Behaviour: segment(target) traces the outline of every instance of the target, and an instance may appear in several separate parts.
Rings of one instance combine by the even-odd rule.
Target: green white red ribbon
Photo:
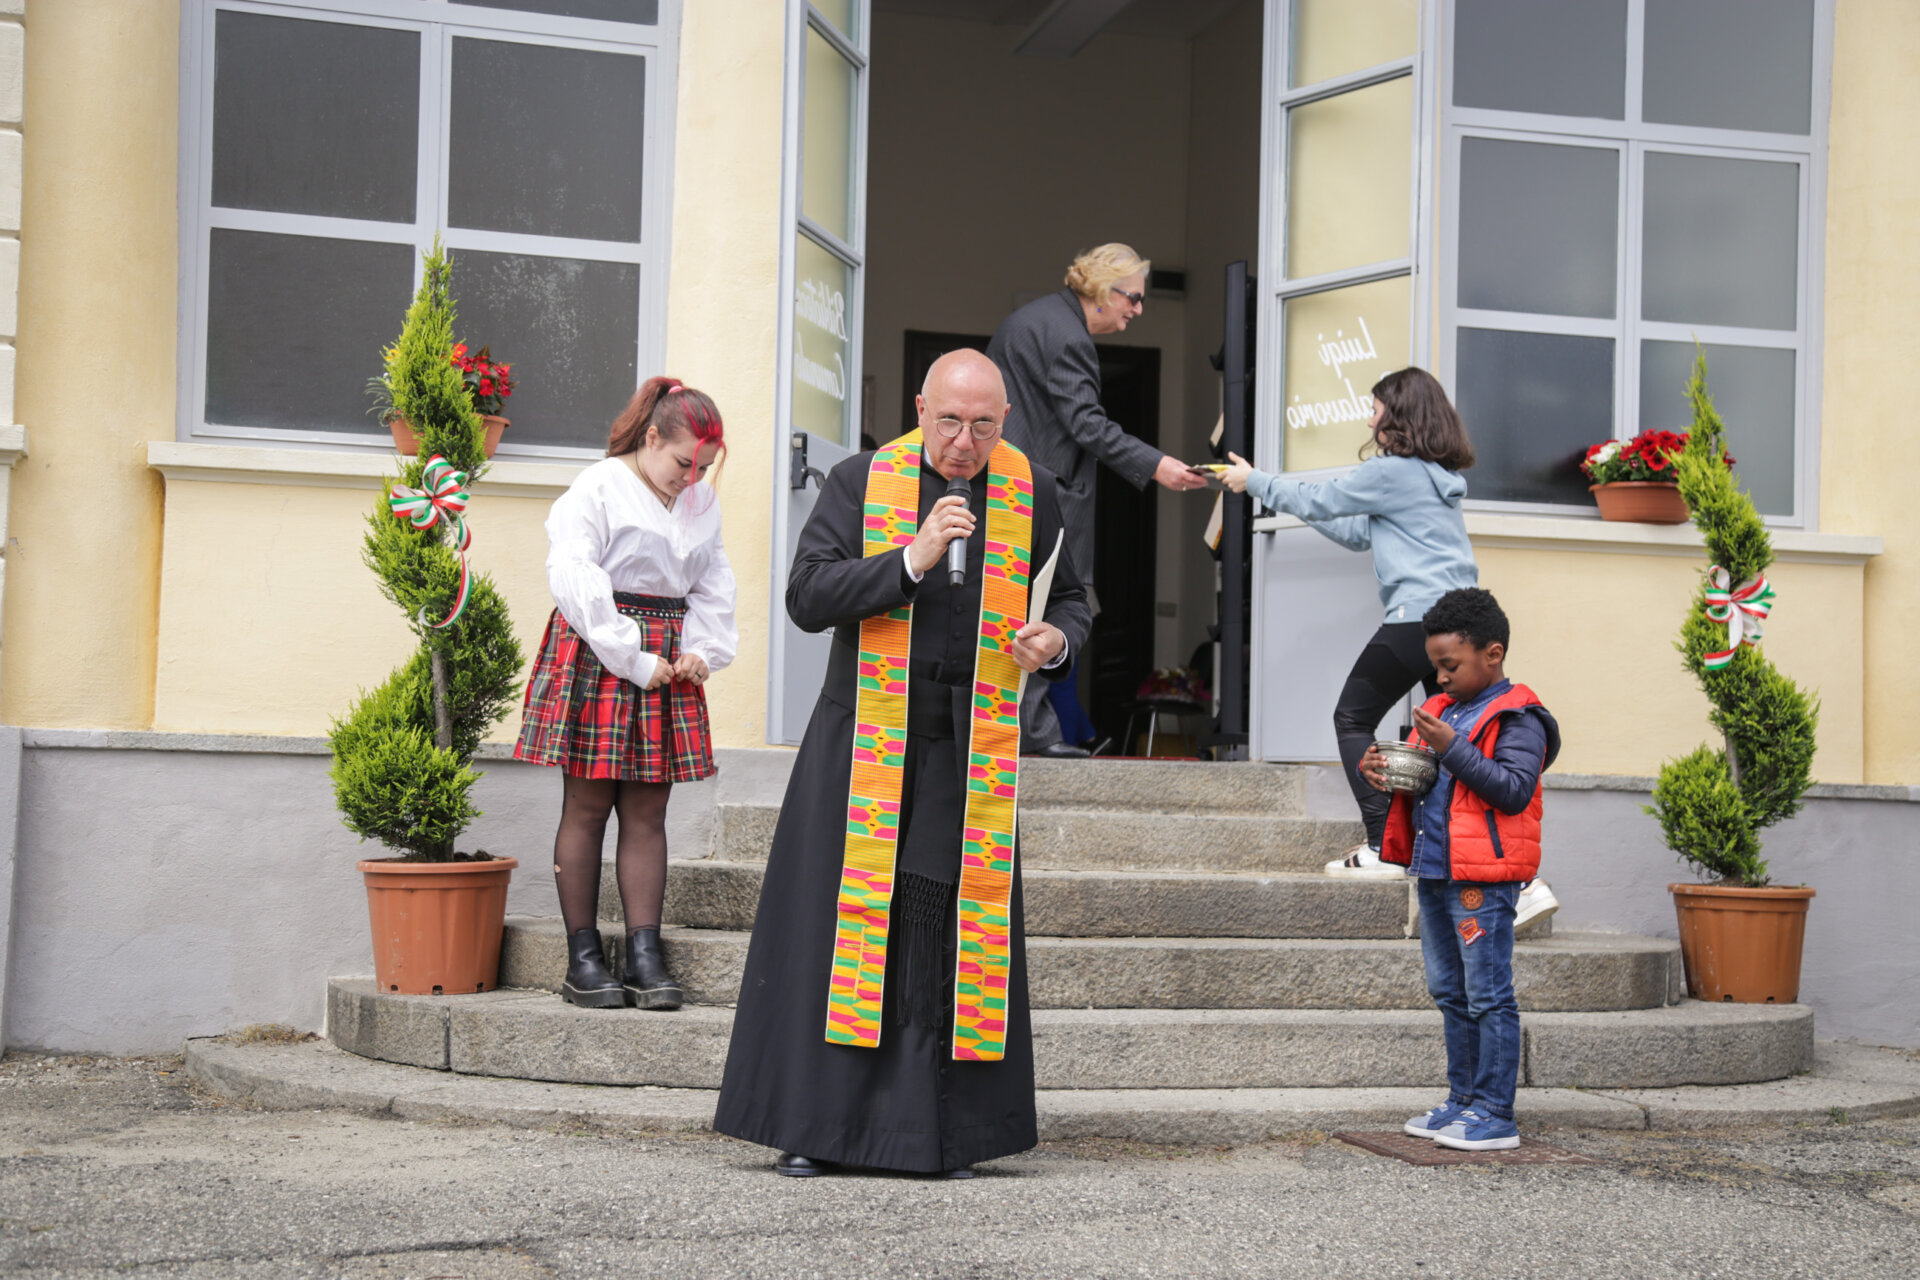
[[[446,619],[430,625],[435,629],[447,628],[459,618],[468,600],[470,579],[467,552],[472,538],[463,516],[470,499],[466,487],[467,473],[455,470],[441,455],[430,456],[423,470],[423,491],[396,484],[388,499],[394,517],[407,521],[415,530],[427,530],[444,519],[453,532],[455,548],[460,556],[461,577],[456,601]]]
[[[1725,567],[1711,566],[1704,594],[1705,612],[1712,621],[1725,623],[1728,629],[1727,649],[1703,656],[1703,666],[1710,671],[1727,667],[1741,647],[1757,646],[1763,635],[1762,623],[1769,616],[1776,594],[1764,576],[1757,575],[1733,589],[1730,573]]]

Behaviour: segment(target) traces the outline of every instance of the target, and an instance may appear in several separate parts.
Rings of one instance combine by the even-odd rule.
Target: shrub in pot
[[[368,888],[376,973],[381,990],[415,995],[485,990],[495,985],[508,878],[517,860],[456,851],[456,839],[479,813],[472,803],[472,757],[485,733],[508,713],[517,690],[522,657],[504,601],[486,574],[470,574],[465,557],[467,486],[485,470],[482,426],[450,355],[454,316],[449,259],[436,241],[398,339],[387,350],[384,378],[396,412],[416,427],[421,447],[369,514],[362,559],[379,578],[382,593],[404,613],[419,646],[380,686],[364,692],[332,727],[332,781],[345,824],[357,834],[390,847],[397,856],[358,863]]]
[[[1721,735],[1721,746],[1705,745],[1662,768],[1648,811],[1658,818],[1668,845],[1712,883],[1669,885],[1675,900],[1689,991],[1696,999],[1786,1003],[1797,999],[1809,888],[1771,886],[1758,832],[1798,812],[1811,775],[1818,702],[1769,663],[1758,646],[1774,595],[1764,576],[1773,559],[1769,535],[1749,495],[1739,488],[1725,463],[1724,426],[1707,391],[1705,357],[1699,354],[1688,388],[1694,423],[1684,448],[1674,456],[1674,472],[1695,524],[1705,539],[1710,566],[1682,628],[1678,648],[1712,704],[1711,722]]]

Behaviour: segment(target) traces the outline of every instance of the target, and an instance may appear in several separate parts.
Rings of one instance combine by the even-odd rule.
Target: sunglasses
[[[1128,300],[1132,305],[1143,308],[1146,295],[1142,293],[1131,292],[1117,288],[1112,288],[1111,292]]]

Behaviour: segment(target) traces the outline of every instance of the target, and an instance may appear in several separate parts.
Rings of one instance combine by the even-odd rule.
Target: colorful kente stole
[[[958,900],[959,936],[952,1057],[959,1060],[996,1061],[1005,1054],[1022,671],[1009,652],[1013,637],[1027,621],[1034,488],[1026,455],[1002,441],[989,458],[984,568],[968,749],[968,776]],[[826,1029],[828,1042],[861,1047],[878,1047],[905,762],[911,604],[861,623],[851,787]],[[870,468],[863,512],[864,556],[895,554],[917,534],[922,434],[916,430],[877,451]]]

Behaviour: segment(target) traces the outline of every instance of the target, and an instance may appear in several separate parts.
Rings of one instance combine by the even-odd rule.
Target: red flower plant
[[[1611,440],[1590,446],[1579,466],[1595,484],[1629,481],[1673,482],[1673,457],[1686,447],[1690,434],[1648,429],[1627,441]],[[1723,454],[1723,460],[1730,468],[1736,460],[1729,454]]]
[[[475,411],[484,415],[502,413],[504,400],[512,394],[514,382],[510,375],[511,365],[492,363],[489,348],[483,345],[477,353],[469,355],[467,343],[457,343],[452,349],[449,361],[462,371],[464,382]]]

